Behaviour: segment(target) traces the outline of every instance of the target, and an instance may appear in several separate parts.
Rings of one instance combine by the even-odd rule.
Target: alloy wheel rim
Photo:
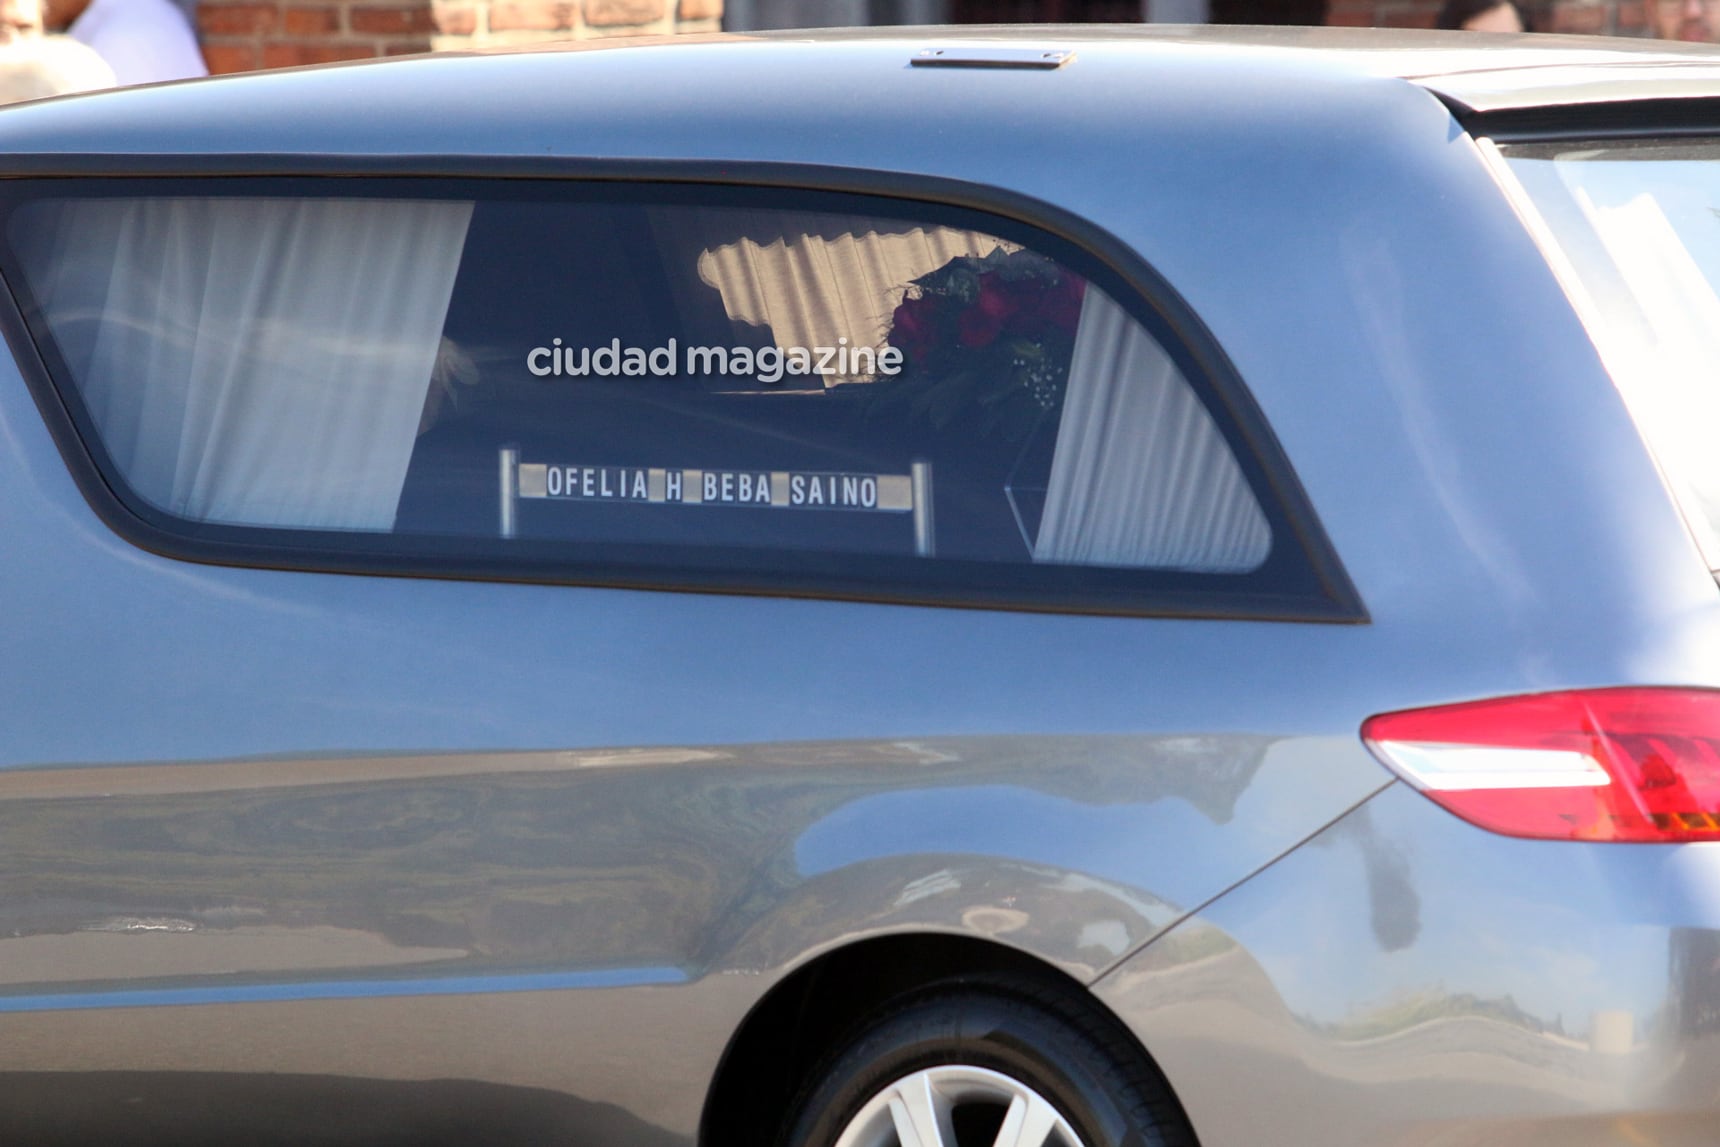
[[[887,1085],[872,1097],[847,1124],[834,1147],[1087,1147],[1055,1107],[1032,1087],[1003,1073],[971,1065],[939,1065],[912,1073]]]

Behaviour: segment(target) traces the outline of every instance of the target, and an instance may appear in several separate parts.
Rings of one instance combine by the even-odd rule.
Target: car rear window
[[[45,363],[106,482],[136,515],[191,539],[262,538],[277,549],[469,560],[495,568],[601,570],[659,585],[706,572],[741,588],[857,586],[1082,606],[1219,583],[1235,593],[1291,597],[1307,579],[1232,419],[1193,379],[1186,351],[1147,327],[1127,285],[1072,245],[1014,222],[956,208],[831,192],[592,183],[308,179],[25,183],[6,207],[6,267]]]
[[[1577,302],[1633,415],[1661,465],[1712,568],[1720,569],[1720,453],[1713,444],[1720,431],[1720,141],[1515,144],[1501,149],[1511,169],[1529,195],[1568,266]]]

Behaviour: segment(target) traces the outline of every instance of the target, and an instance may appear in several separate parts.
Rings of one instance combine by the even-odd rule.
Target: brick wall
[[[719,31],[724,0],[200,0],[198,23],[205,56],[212,72],[222,73],[498,44],[616,35]]]

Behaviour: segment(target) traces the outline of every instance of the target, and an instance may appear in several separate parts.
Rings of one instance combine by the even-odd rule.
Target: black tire
[[[1060,990],[1026,979],[990,977],[941,983],[897,999],[847,1037],[810,1074],[786,1120],[778,1147],[830,1147],[872,1098],[892,1084],[927,1068],[959,1064],[996,1071],[1032,1089],[1057,1109],[1086,1147],[1196,1147],[1196,1139],[1164,1078],[1115,1019],[1077,989]],[[976,1111],[956,1124],[957,1147],[991,1147],[1002,1108],[995,1113]]]

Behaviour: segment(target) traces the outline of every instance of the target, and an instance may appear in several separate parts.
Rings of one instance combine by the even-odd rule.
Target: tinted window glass
[[[1273,578],[1275,523],[1251,469],[1173,351],[1127,308],[1128,290],[1060,241],[977,213],[849,195],[610,185],[360,183],[272,182],[211,181],[148,194],[135,183],[20,199],[5,226],[24,304],[51,370],[64,378],[95,454],[136,510],[214,538],[231,529],[275,532],[287,544],[423,552],[698,568],[860,573],[888,582],[997,568],[1031,594],[1035,570],[1069,566],[1206,578]]]

